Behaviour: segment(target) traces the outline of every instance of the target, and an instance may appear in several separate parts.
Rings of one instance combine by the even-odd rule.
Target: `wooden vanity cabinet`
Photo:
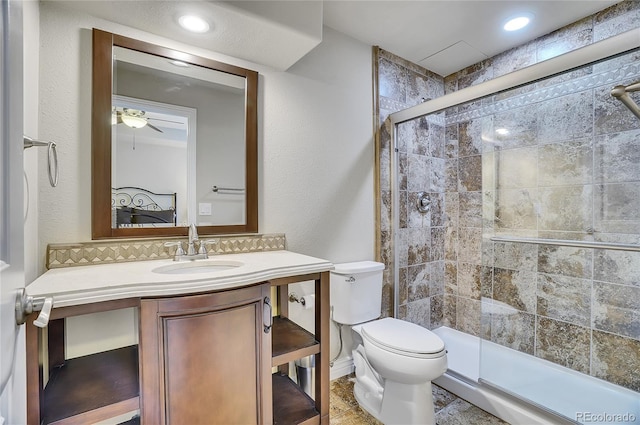
[[[270,293],[270,284],[205,294],[167,298],[142,299],[140,309],[140,336],[141,418],[143,424],[261,424],[270,422],[272,405],[270,386],[271,340],[270,324],[271,308],[264,304]],[[267,317],[262,313],[266,307]]]
[[[44,332],[32,324],[37,315],[31,315],[27,324],[27,424],[86,424],[118,416],[139,408],[143,425],[196,423],[289,424],[329,424],[329,273],[322,272],[307,275],[273,279],[265,283],[222,291],[162,298],[130,299],[53,309],[49,326]],[[130,307],[139,307],[139,345],[117,349],[65,361],[64,344],[64,317]],[[287,284],[315,280],[316,299],[315,312],[315,333],[308,332],[288,319]],[[315,401],[308,396],[286,375],[288,362],[315,354]],[[271,287],[278,287],[276,300],[270,300],[272,305],[278,303],[278,313],[269,329],[270,308],[265,308],[265,298],[270,297]],[[43,371],[45,356],[51,367]],[[43,376],[50,378],[44,387]]]

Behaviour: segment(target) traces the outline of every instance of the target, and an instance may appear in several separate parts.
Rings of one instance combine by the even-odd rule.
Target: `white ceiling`
[[[384,49],[441,75],[446,76],[456,71],[577,21],[620,1],[618,0],[577,0],[535,1],[513,0],[494,1],[480,0],[466,1],[456,0],[424,1],[324,1],[324,24],[370,45],[377,45]],[[520,31],[508,33],[502,30],[502,26],[509,19],[525,12],[533,18],[529,26]]]
[[[96,17],[192,46],[270,66],[277,69],[286,70],[320,43],[322,39],[322,1],[224,1],[190,0],[40,0],[49,3],[88,14]],[[178,17],[187,14],[195,14],[205,19],[210,24],[211,30],[203,34],[191,33],[178,26]]]
[[[48,0],[101,18],[188,44],[285,70],[320,43],[323,24],[369,45],[375,45],[444,76],[581,19],[618,2],[618,0],[493,0],[449,0],[379,1],[363,0],[355,1],[329,0],[324,2],[309,0],[293,1],[188,1],[184,0],[156,1],[127,0],[117,1],[98,0],[84,1]],[[189,34],[176,25],[177,15],[193,10],[205,16],[211,23],[214,30],[206,34]],[[501,28],[506,19],[521,13],[527,13],[533,17],[532,25],[518,32],[506,34]]]

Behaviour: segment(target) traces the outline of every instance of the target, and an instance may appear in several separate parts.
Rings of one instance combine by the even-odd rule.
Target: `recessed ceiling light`
[[[192,32],[201,33],[207,32],[210,27],[208,23],[203,19],[197,16],[193,15],[184,15],[179,17],[178,21],[181,26],[186,29]]]
[[[509,130],[505,128],[499,128],[495,130],[495,133],[499,135],[505,135],[509,134]]]
[[[506,31],[515,31],[523,28],[528,25],[531,19],[527,16],[520,16],[511,19],[504,24],[503,29]]]

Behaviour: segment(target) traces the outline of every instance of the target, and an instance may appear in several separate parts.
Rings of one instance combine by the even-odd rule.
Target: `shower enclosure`
[[[449,347],[450,369],[458,362],[477,370],[459,376],[580,423],[640,423],[640,165],[640,120],[611,91],[617,85],[632,87],[640,78],[639,30],[575,54],[548,61],[483,84],[442,97],[391,115],[391,218],[393,234],[394,315],[436,329],[454,330],[476,342],[475,351],[466,349],[464,355]]]

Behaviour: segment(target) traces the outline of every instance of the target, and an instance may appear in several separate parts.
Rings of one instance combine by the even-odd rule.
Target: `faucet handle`
[[[208,240],[202,240],[201,239],[198,253],[201,254],[207,254],[208,252],[206,248],[206,245],[215,245],[219,242],[218,241],[217,239],[210,239]]]
[[[164,245],[166,247],[170,247],[174,246],[178,247],[176,249],[175,255],[177,256],[181,255],[185,255],[185,252],[183,248],[182,243],[181,241],[178,241],[174,242],[165,242]]]

